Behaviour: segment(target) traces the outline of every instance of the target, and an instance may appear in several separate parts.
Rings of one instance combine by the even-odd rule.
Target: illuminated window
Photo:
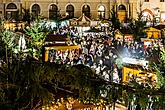
[[[161,22],[165,22],[165,12],[162,12],[161,15]]]
[[[101,5],[100,7],[99,5],[98,12],[99,19],[101,19],[105,18],[105,7]]]
[[[152,19],[153,19],[151,14],[149,12],[145,11],[144,11],[142,15],[143,15],[142,18],[143,21],[147,21],[148,22],[152,21]]]

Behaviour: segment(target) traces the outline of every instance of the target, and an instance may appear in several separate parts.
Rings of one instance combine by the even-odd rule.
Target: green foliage
[[[15,42],[15,37],[14,33],[8,30],[4,30],[1,34],[2,40],[8,48],[12,50],[16,44],[15,44],[14,40]]]
[[[47,104],[52,101],[55,100],[68,97],[71,96],[79,99],[83,101],[89,100],[90,101],[96,102],[96,101],[100,100],[100,89],[102,88],[102,84],[90,68],[83,65],[69,66],[65,65],[61,65],[50,63],[46,63],[32,62],[31,59],[27,59],[24,61],[13,59],[12,63],[9,64],[10,69],[8,66],[3,65],[2,70],[0,74],[0,84],[6,85],[8,86],[0,86],[0,92],[1,96],[0,98],[1,102],[0,107],[5,107],[4,109],[10,108],[15,109],[34,109],[43,104]]]
[[[26,34],[29,35],[31,37],[34,43],[39,42],[43,43],[42,42],[44,41],[45,35],[43,31],[43,28],[40,23],[40,19],[39,22],[37,19],[32,25],[31,23],[32,26],[28,28],[27,27]]]
[[[13,52],[16,46],[16,34],[13,32],[9,30],[4,29],[3,24],[4,26],[4,21],[1,22],[0,33],[0,54],[1,52],[0,58],[4,59],[5,56],[7,60],[7,56],[11,57],[11,55]]]
[[[38,59],[40,56],[42,47],[44,44],[46,36],[48,33],[49,32],[44,32],[44,29],[47,27],[43,25],[45,24],[41,25],[41,21],[42,20],[38,19],[30,25],[32,26],[28,28],[25,30],[26,34],[30,37],[28,38],[29,40],[27,45],[29,46],[27,47],[32,49],[32,55],[35,49],[36,52],[37,53],[35,53]]]
[[[123,65],[122,58],[119,58],[115,60],[115,62],[118,68],[121,69],[122,69]]]
[[[161,88],[161,87],[165,88],[165,80],[159,69],[156,67],[156,71],[157,71],[156,73],[157,77],[157,88]]]
[[[5,22],[6,21],[2,20],[0,22],[1,27],[0,25],[0,39],[9,49],[13,49],[14,45],[15,47],[15,43],[14,40],[15,42],[15,37],[16,37],[14,33],[15,32],[13,32],[9,30],[4,29],[4,27],[3,27]]]
[[[165,67],[165,49],[161,51],[161,60],[164,67]]]
[[[165,88],[165,72],[164,74],[165,68],[165,50],[164,48],[161,52],[161,55],[159,64],[155,64],[154,67],[156,69],[157,79],[158,80],[157,87],[160,88]]]
[[[140,38],[145,36],[146,33],[144,31],[146,25],[146,21],[142,21],[141,17],[143,16],[141,14],[140,16],[139,14],[138,19],[132,20],[130,21],[130,25],[129,25],[132,31],[133,35],[135,39],[135,41],[140,41]]]
[[[37,61],[33,62],[29,57],[25,60],[19,60],[13,59],[12,63],[10,63],[9,67],[5,65],[1,68],[0,75],[0,84],[3,84],[3,86],[0,85],[0,107],[10,108],[17,109],[21,109],[25,108],[28,109],[32,109],[40,107],[40,106],[49,104],[52,101],[56,101],[59,99],[63,98],[67,101],[67,97],[73,97],[82,101],[82,102],[99,104],[104,103],[108,104],[114,101],[119,101],[125,102],[126,105],[130,103],[136,104],[140,104],[141,108],[145,109],[147,107],[150,97],[154,97],[157,96],[153,104],[157,105],[163,103],[164,97],[159,94],[163,92],[152,88],[146,88],[143,86],[137,84],[127,85],[116,84],[111,82],[105,81],[95,74],[90,68],[83,65],[76,65],[72,66],[66,65],[61,65],[47,62],[45,63],[40,63]],[[101,93],[106,95],[102,97]]]
[[[1,18],[0,21],[0,57],[1,59],[4,55],[5,51],[5,47],[4,43],[2,39],[2,33],[4,29],[3,26],[4,22]]]
[[[129,26],[131,28],[135,41],[140,41],[140,38],[144,37],[146,35],[146,31],[145,33],[144,30],[146,26],[147,21],[142,20],[143,14],[141,10],[141,6],[143,5],[140,5],[140,12],[136,14],[138,15],[137,19],[132,19],[128,20]]]

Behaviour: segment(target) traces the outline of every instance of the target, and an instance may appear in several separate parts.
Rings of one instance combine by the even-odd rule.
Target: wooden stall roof
[[[119,34],[124,35],[122,34],[127,35],[133,35],[132,30],[130,29],[116,29],[115,32],[115,34]]]
[[[72,45],[74,46],[55,46],[45,47],[46,50],[50,50],[53,49],[62,51],[69,50],[80,49],[81,47],[77,45]]]
[[[146,29],[145,30],[146,34],[147,32],[147,38],[160,38],[161,36],[161,30],[151,27]]]
[[[47,35],[47,36],[45,40],[45,42],[49,42],[60,41],[69,41],[70,40],[67,36],[67,35],[54,34],[51,34]]]
[[[145,29],[146,32],[160,32],[160,30],[152,27]]]
[[[91,29],[84,31],[87,33],[97,33],[104,32],[104,31],[94,28],[89,28]]]
[[[85,14],[82,14],[77,20],[77,21],[90,22],[91,21],[89,17],[88,19],[87,15],[86,17]]]
[[[89,18],[83,14],[79,17],[79,18],[75,20],[71,20],[70,22],[71,26],[86,26],[84,27],[89,26],[90,26],[90,22],[91,22],[90,18]]]
[[[165,29],[165,25],[164,24],[160,24],[153,27],[160,30],[162,29]]]

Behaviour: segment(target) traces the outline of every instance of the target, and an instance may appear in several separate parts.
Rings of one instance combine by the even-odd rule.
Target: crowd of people
[[[117,63],[117,59],[128,58],[146,59],[152,57],[154,56],[152,55],[159,55],[159,47],[157,43],[155,42],[147,48],[144,48],[144,47],[143,43],[135,42],[125,42],[116,40],[114,37],[97,33],[90,33],[84,36],[80,37],[76,28],[71,28],[73,29],[67,28],[61,28],[54,32],[54,34],[66,34],[70,36],[70,44],[73,45],[78,45],[82,48],[81,49],[69,50],[63,51],[50,50],[49,55],[49,59],[51,62],[55,62],[61,64],[71,64],[69,65],[83,64],[90,67],[98,74],[102,75],[106,80],[110,80],[114,82],[119,83],[121,80],[122,76],[121,69]]]

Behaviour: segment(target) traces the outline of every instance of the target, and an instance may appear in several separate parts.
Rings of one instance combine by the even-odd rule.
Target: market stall
[[[146,29],[145,30],[146,34],[147,32],[147,38],[151,39],[150,38],[156,39],[161,37],[161,31],[158,29],[151,27]]]
[[[89,30],[90,29],[91,21],[88,17],[83,14],[83,15],[79,17],[79,18],[75,20],[71,20],[70,22],[70,26],[76,27],[77,28],[79,33],[82,33],[79,35],[83,36],[84,31]]]
[[[126,42],[132,42],[133,40],[133,34],[132,33],[122,32],[122,31],[118,29],[116,30],[115,31],[115,39],[119,41],[123,41],[124,40]]]
[[[7,29],[15,31],[16,30],[23,30],[25,27],[25,22],[19,21],[20,22],[12,21],[6,21],[4,24],[4,28]]]
[[[148,83],[150,80],[152,83],[153,84],[157,82],[157,76],[154,70],[148,67],[149,61],[139,59],[129,58],[123,58],[123,62],[122,75],[122,82],[124,83],[128,83],[132,81],[137,81],[139,83]]]
[[[50,52],[54,51],[52,52],[54,52],[53,54],[55,55],[59,55],[62,59],[64,56],[64,54],[74,54],[76,51],[79,55],[79,52],[80,46],[72,44],[69,38],[65,35],[56,35],[50,34],[52,35],[48,35],[45,41],[44,52],[44,61],[49,61],[50,57]]]

